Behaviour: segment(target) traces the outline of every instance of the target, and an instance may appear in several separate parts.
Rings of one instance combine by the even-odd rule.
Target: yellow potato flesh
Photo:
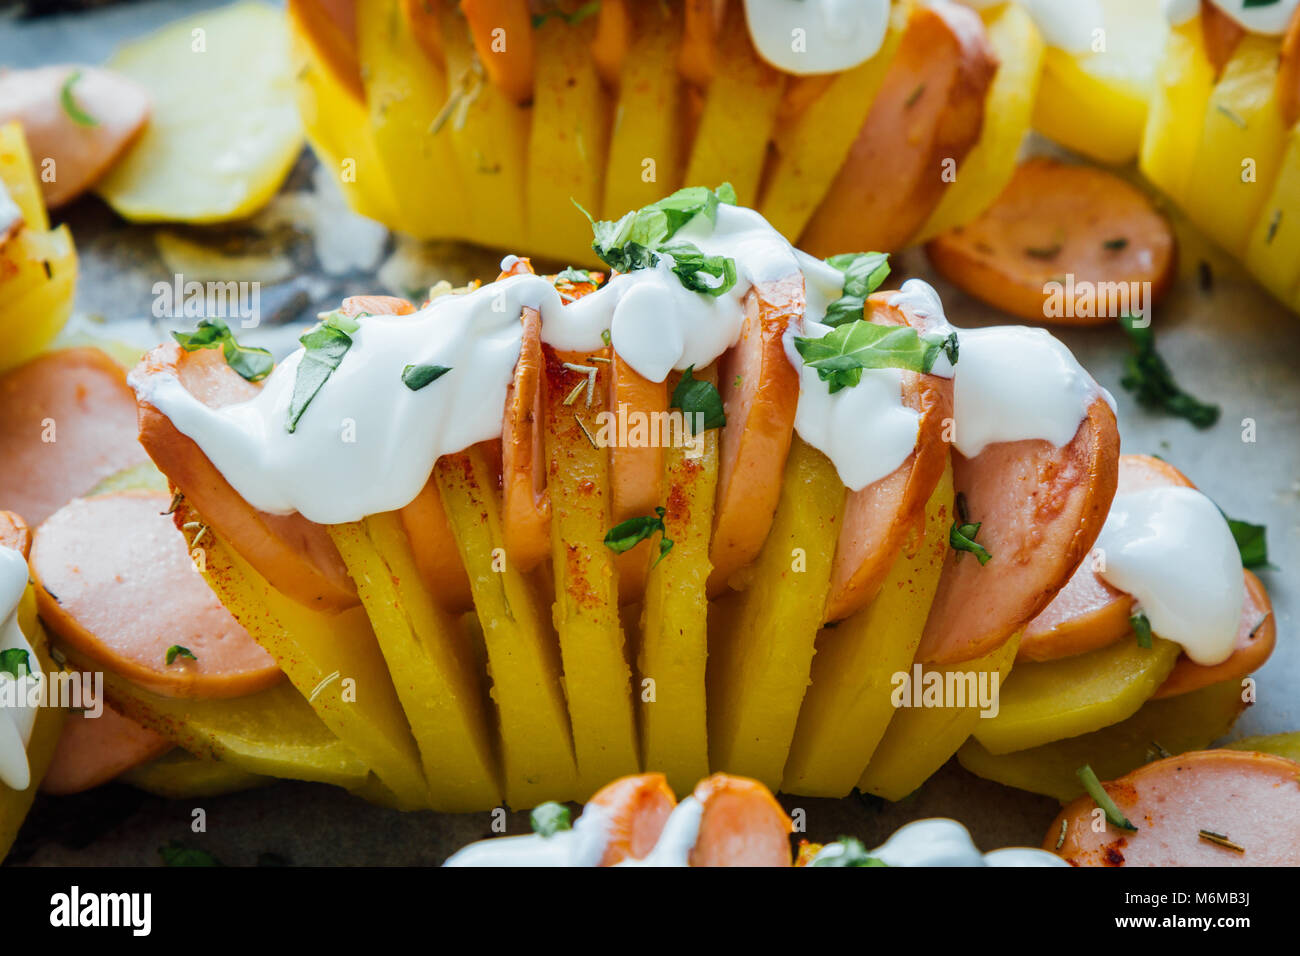
[[[1179,645],[1156,637],[1151,648],[1142,648],[1135,638],[1127,638],[1089,653],[1047,662],[1024,662],[1018,665],[1002,689],[998,715],[980,721],[972,733],[990,753],[1003,754],[1098,730],[1123,720],[1135,713],[1155,692],[1173,668],[1180,652]]]
[[[892,676],[911,667],[947,551],[953,489],[949,466],[927,502],[923,535],[900,553],[873,602],[834,628],[823,629],[817,640],[811,684],[800,711],[795,737],[785,767],[782,789],[788,793],[836,797],[846,795],[855,786],[894,714]]]
[[[978,706],[901,707],[894,716],[858,783],[859,790],[895,801],[902,799],[916,790],[962,746],[982,719]],[[966,675],[978,683],[981,675],[997,673],[1002,682],[1011,671],[1019,644],[1018,633],[999,648],[984,657],[942,668],[926,668],[927,673],[936,670],[945,675],[950,671]]]
[[[517,810],[550,800],[573,800],[588,796],[579,789],[560,670],[558,645],[533,582],[506,561],[500,511],[495,491],[496,478],[478,447],[452,459],[444,458],[435,470],[439,490],[469,580],[487,654],[492,696],[497,714],[507,803]]]
[[[1152,97],[1150,101],[1138,159],[1139,168],[1149,181],[1178,203],[1183,202],[1199,142],[1207,104],[1214,85],[1213,71],[1203,48],[1199,18],[1171,30],[1158,68]]]
[[[220,222],[245,217],[259,210],[275,194],[302,149],[302,129],[295,103],[285,20],[281,11],[259,3],[242,3],[182,19],[120,49],[108,65],[147,88],[153,101],[149,121],[135,143],[98,185],[97,190],[121,216],[132,221]]]
[[[1129,162],[1138,154],[1149,102],[1155,83],[1155,74],[1168,29],[1160,0],[1101,0],[1104,24],[1093,34],[1091,50],[1077,54],[1053,47],[1047,50],[1033,116],[1034,128],[1052,140],[1086,156],[1107,163],[1119,164]]]
[[[267,785],[273,782],[272,778],[247,772],[227,763],[201,759],[180,748],[175,748],[157,759],[133,768],[120,775],[117,779],[150,793],[172,799],[183,799],[216,796]]]
[[[1104,780],[1118,779],[1158,755],[1157,746],[1172,754],[1202,749],[1226,733],[1244,707],[1239,681],[1224,681],[1187,694],[1145,703],[1137,712],[1123,721],[1093,732],[1002,755],[993,755],[975,739],[969,740],[957,754],[962,766],[972,773],[1009,786],[1054,797],[1065,803],[1085,792],[1075,772],[1086,763]]]
[[[453,812],[477,810],[496,805],[501,794],[487,721],[486,698],[470,640],[460,621],[437,606],[421,579],[398,515],[388,511],[351,524],[329,526],[329,532],[355,583],[418,747],[433,808]]]
[[[1274,754],[1300,762],[1300,731],[1270,735],[1243,738],[1225,745],[1226,749],[1260,752]]]
[[[773,789],[778,788],[809,680],[816,636],[821,627],[846,490],[829,459],[797,438],[792,443],[783,478],[781,494],[773,522],[746,589],[731,599],[732,607],[711,624],[708,674],[710,754],[713,770],[753,777]]]
[[[1289,133],[1279,173],[1252,229],[1245,254],[1245,262],[1252,275],[1266,288],[1284,302],[1300,292],[1300,124]]]
[[[49,223],[35,169],[21,127],[16,120],[0,125],[0,179],[13,202],[18,206],[24,220],[25,228],[40,232],[49,230]]]
[[[664,448],[663,484],[669,504],[665,522],[673,548],[649,573],[642,608],[637,669],[640,680],[654,680],[653,701],[643,692],[638,695],[643,765],[646,770],[666,773],[670,787],[679,794],[688,792],[709,773],[707,734],[706,679],[708,602],[705,587],[711,567],[708,559],[718,468],[718,430],[702,432],[702,455],[691,459],[683,447]],[[710,368],[697,377],[713,381],[717,374]]]

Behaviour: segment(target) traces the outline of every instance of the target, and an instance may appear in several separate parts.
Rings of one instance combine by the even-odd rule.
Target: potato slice
[[[69,227],[65,224],[52,231],[42,232],[24,229],[0,249],[0,327],[5,339],[5,348],[0,357],[0,372],[16,367],[38,356],[61,331],[72,312],[78,268],[78,262]]]
[[[846,490],[831,462],[817,450],[797,439],[791,443],[776,514],[747,588],[733,599],[727,613],[711,624],[708,678],[710,755],[713,768],[751,777],[774,789],[779,785],[810,676],[815,641],[822,622]]]
[[[1276,99],[1278,44],[1273,38],[1247,35],[1240,43],[1209,98],[1197,150],[1182,203],[1191,220],[1225,250],[1241,257],[1280,170],[1287,139]]]
[[[718,430],[712,428],[699,436],[703,443],[699,457],[690,457],[684,447],[663,448],[664,519],[668,538],[674,542],[671,552],[649,572],[643,601],[637,667],[638,678],[655,680],[654,700],[638,695],[643,766],[664,772],[675,792],[686,792],[708,773],[706,690],[707,626],[708,603],[705,589],[711,566],[708,557],[718,470]],[[712,368],[700,372],[699,379],[716,381],[716,370]]]
[[[396,512],[386,512],[353,523],[329,526],[329,531],[355,582],[418,747],[433,807],[447,812],[468,812],[498,805],[500,788],[486,712],[486,695],[470,642],[461,622],[436,605],[422,582],[407,539]]]
[[[874,601],[860,611],[818,636],[810,689],[805,698],[784,773],[783,792],[816,796],[844,797],[856,784],[894,714],[891,677],[894,673],[907,671],[914,658],[947,552],[953,496],[952,472],[949,464],[926,503],[923,531],[900,550]]]
[[[915,791],[961,747],[982,720],[978,706],[948,707],[911,707],[898,709],[857,784],[859,789],[894,801],[900,800]],[[958,672],[979,683],[981,674],[997,672],[1002,682],[1011,671],[1020,639],[1018,632],[1002,645],[980,658],[946,666],[926,665],[925,672]]]
[[[1098,730],[1130,717],[1150,698],[1173,669],[1181,649],[1178,644],[1155,637],[1151,648],[1141,648],[1136,639],[1124,640],[1089,653],[1053,661],[1019,663],[1002,690],[998,715],[981,721],[972,733],[990,753],[1003,754]]]
[[[21,126],[15,121],[0,124],[0,179],[13,202],[19,207],[26,229],[43,232],[50,228],[35,168]]]
[[[1278,175],[1253,227],[1244,256],[1246,266],[1257,280],[1284,303],[1300,288],[1300,219],[1300,124],[1289,132]]]
[[[1273,754],[1300,762],[1300,732],[1292,732],[1242,738],[1225,745],[1226,749],[1250,751]]]
[[[1106,163],[1123,164],[1137,156],[1147,113],[1147,105],[1155,85],[1155,74],[1168,30],[1160,0],[1099,0],[1104,16],[1092,51],[1077,54],[1049,47],[1032,119],[1036,130],[1070,149]],[[1104,49],[1096,50],[1095,43],[1104,41]]]
[[[506,559],[499,502],[495,490],[496,478],[481,447],[474,447],[463,453],[441,457],[434,473],[469,581],[488,656],[492,698],[497,714],[507,803],[516,810],[550,800],[574,800],[587,795],[578,786],[556,640],[534,584]]]
[[[961,162],[955,180],[946,186],[941,199],[913,240],[923,242],[955,226],[971,221],[994,202],[1014,173],[1022,142],[1030,126],[1030,117],[1036,97],[1045,49],[1043,41],[1029,16],[1018,3],[1005,3],[982,12],[990,45],[999,63],[987,95],[987,103],[979,140]]]
[[[957,754],[962,766],[972,773],[1006,785],[1068,801],[1085,792],[1075,772],[1086,763],[1096,771],[1100,779],[1115,779],[1150,761],[1157,746],[1173,754],[1202,749],[1226,733],[1244,708],[1239,681],[1230,680],[1165,700],[1148,701],[1131,717],[1096,731],[1015,752],[999,755],[992,754],[976,739],[969,740]]]
[[[273,778],[248,772],[228,763],[202,759],[181,748],[174,748],[156,759],[133,768],[118,777],[122,781],[147,792],[170,799],[192,799],[222,795],[268,785],[273,782]]]
[[[1195,19],[1171,30],[1158,66],[1141,141],[1138,163],[1142,173],[1168,196],[1181,204],[1184,200],[1201,133],[1201,128],[1214,82],[1214,73],[1203,48],[1199,21]]]
[[[133,146],[98,185],[97,190],[120,215],[132,221],[218,222],[246,217],[264,206],[277,191],[302,149],[302,129],[295,104],[285,21],[281,12],[261,3],[242,3],[177,21],[119,50],[108,65],[148,89],[154,103],[151,119]]]

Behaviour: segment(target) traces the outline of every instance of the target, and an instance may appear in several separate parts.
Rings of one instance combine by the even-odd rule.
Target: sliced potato
[[[1177,202],[1183,202],[1199,142],[1207,104],[1214,85],[1214,73],[1202,46],[1199,21],[1195,19],[1171,30],[1157,72],[1148,109],[1138,160],[1139,168],[1148,180]]]
[[[1290,131],[1278,175],[1253,227],[1244,256],[1245,264],[1255,278],[1283,302],[1300,289],[1300,226],[1300,124]]]
[[[1101,779],[1110,780],[1128,773],[1159,754],[1159,748],[1172,754],[1201,749],[1226,734],[1244,708],[1239,681],[1225,681],[1185,695],[1145,703],[1132,717],[1093,732],[1002,755],[991,754],[977,739],[970,739],[957,754],[962,766],[976,775],[1017,788],[1054,797],[1065,803],[1085,792],[1075,771],[1085,764],[1091,765]]]
[[[217,796],[268,785],[273,782],[273,778],[245,771],[229,763],[202,759],[181,748],[174,748],[157,759],[130,769],[116,778],[137,788],[156,795],[172,799],[188,799]]]
[[[153,100],[152,118],[129,151],[98,185],[97,190],[121,216],[133,221],[219,222],[246,217],[264,206],[277,191],[302,149],[303,133],[295,103],[285,20],[281,12],[261,3],[249,2],[206,12],[173,23],[118,50],[109,66],[147,88]]]
[[[1300,762],[1300,731],[1262,736],[1257,736],[1242,738],[1225,745],[1227,749],[1270,753]]]

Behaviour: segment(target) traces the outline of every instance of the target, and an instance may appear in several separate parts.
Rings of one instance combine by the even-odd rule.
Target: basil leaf
[[[707,256],[693,243],[677,242],[665,247],[661,251],[673,258],[672,270],[687,289],[717,297],[731,290],[737,280],[737,270],[733,259],[717,255]],[[714,278],[717,282],[709,282],[704,276]]]
[[[992,558],[992,554],[980,544],[974,540],[983,522],[966,522],[954,521],[950,529],[949,544],[955,551],[973,553],[982,567]]]
[[[578,284],[596,284],[596,279],[589,271],[572,267],[567,267],[555,275],[555,285],[565,284],[569,285]]]
[[[179,645],[170,645],[165,652],[165,665],[171,665],[178,658],[182,658],[197,661],[197,657],[186,647]]]
[[[79,69],[71,73],[62,85],[60,92],[60,102],[63,110],[77,125],[85,127],[95,127],[99,125],[98,120],[87,112],[77,103],[73,93],[73,88],[83,75]]]
[[[352,344],[352,339],[347,332],[326,323],[322,323],[300,337],[299,342],[307,349],[298,366],[290,403],[287,429],[290,433],[294,432],[300,419],[311,402],[337,367]]]
[[[1269,566],[1266,535],[1266,526],[1230,518],[1225,515],[1229,527],[1241,555],[1243,567],[1250,569]]]
[[[544,837],[550,837],[561,831],[572,830],[571,815],[569,808],[561,803],[551,801],[540,804],[530,812],[530,822],[534,832]]]
[[[257,382],[266,377],[274,367],[274,359],[270,352],[263,348],[242,346],[222,319],[205,319],[200,321],[194,333],[172,332],[173,337],[185,351],[190,352],[208,348],[221,348],[225,360],[230,367],[248,381]]]
[[[1086,764],[1075,772],[1087,792],[1104,812],[1107,820],[1115,827],[1135,833],[1138,829],[1124,816],[1102,785],[1090,765]]]
[[[0,651],[0,673],[8,674],[16,680],[31,674],[29,651],[21,648],[11,648]]]
[[[403,383],[413,391],[418,391],[435,381],[451,370],[450,367],[428,364],[405,366],[401,376]]]
[[[173,840],[158,850],[165,866],[190,866],[215,867],[224,865],[212,854],[205,850],[186,846],[178,841]]]
[[[1118,320],[1129,337],[1132,353],[1127,357],[1121,385],[1130,391],[1141,405],[1152,410],[1187,419],[1197,428],[1208,428],[1216,423],[1220,414],[1220,406],[1200,401],[1178,386],[1166,362],[1156,351],[1154,332],[1150,326],[1136,327],[1132,316],[1124,315]]]
[[[666,510],[662,507],[656,507],[654,515],[630,518],[611,528],[604,538],[604,544],[616,553],[624,553],[657,532],[663,536],[660,542],[660,552],[652,567],[658,564],[673,546],[673,542],[666,538],[666,527],[664,521]]]
[[[1138,645],[1143,648],[1149,649],[1153,647],[1151,623],[1144,613],[1139,612],[1129,617],[1130,624],[1136,636]]]
[[[693,373],[693,365],[686,369],[674,390],[669,403],[670,408],[680,409],[684,413],[688,426],[693,434],[697,434],[695,427],[697,413],[703,416],[701,431],[722,427],[727,423],[723,403],[717,388],[710,381],[694,378]]]
[[[866,298],[880,286],[890,273],[888,254],[874,252],[834,255],[825,261],[845,275],[842,296],[827,307],[824,324],[834,327],[854,320],[863,318]]]
[[[720,202],[730,205],[738,205],[738,200],[734,188],[730,182],[724,182],[714,191]]]
[[[911,327],[886,325],[860,320],[838,326],[820,338],[795,337],[794,343],[805,364],[816,369],[820,378],[827,383],[830,393],[859,384],[863,369],[897,368],[918,372],[930,372],[941,350],[946,351],[951,359],[956,355],[955,333],[948,336],[922,335]]]
[[[812,867],[889,867],[887,863],[868,854],[864,845],[861,841],[851,837],[844,837],[828,846],[843,846],[843,852],[825,857],[821,852],[808,865]]]

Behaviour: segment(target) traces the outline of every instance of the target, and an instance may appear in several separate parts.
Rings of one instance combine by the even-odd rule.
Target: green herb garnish
[[[359,322],[353,317],[344,315],[340,310],[320,314],[321,322],[298,339],[306,351],[298,366],[290,402],[287,429],[290,433],[294,432],[301,417],[311,402],[338,366],[353,343],[351,336],[359,327]]]
[[[834,327],[863,318],[866,298],[880,286],[890,273],[888,254],[875,252],[834,255],[825,261],[844,275],[844,285],[841,297],[827,307],[824,324]]]
[[[567,267],[554,276],[554,285],[595,284],[597,280],[589,271],[572,267]]]
[[[186,647],[179,645],[172,645],[165,651],[165,665],[171,665],[178,658],[182,658],[197,661],[197,657]]]
[[[657,532],[661,535],[659,546],[659,554],[652,566],[657,565],[673,546],[674,542],[666,538],[666,526],[664,522],[666,511],[663,507],[656,507],[654,515],[630,518],[611,528],[604,538],[604,544],[616,553],[624,553]]]
[[[1220,414],[1219,406],[1202,402],[1181,389],[1174,380],[1171,370],[1156,350],[1154,332],[1150,326],[1137,327],[1131,315],[1120,316],[1120,324],[1129,337],[1132,353],[1127,357],[1121,385],[1130,391],[1142,406],[1186,419],[1198,428],[1208,428],[1216,423]]]
[[[31,673],[29,652],[21,648],[11,648],[0,651],[0,673],[8,674],[15,679],[19,679]]]
[[[850,837],[842,837],[841,839],[824,847],[808,865],[812,867],[889,867],[887,863],[868,854],[864,845],[860,840]],[[842,851],[828,856],[824,854],[827,848],[841,846]]]
[[[949,540],[950,547],[956,551],[973,553],[982,567],[992,558],[992,554],[975,540],[983,522],[970,522],[965,497],[960,491],[956,496],[954,504],[957,516],[950,529]]]
[[[403,369],[401,377],[404,384],[413,391],[419,391],[450,371],[450,367],[428,364],[408,365]]]
[[[79,69],[69,75],[62,85],[60,92],[60,103],[65,113],[78,125],[85,127],[95,127],[99,125],[98,120],[80,107],[73,94],[73,88],[83,75]]]
[[[1087,792],[1098,806],[1104,811],[1106,818],[1111,825],[1130,832],[1136,832],[1137,828],[1123,815],[1104,788],[1090,765],[1086,764],[1075,772]]]
[[[1103,241],[1104,248],[1109,251],[1120,251],[1127,247],[1129,240],[1123,236],[1110,239]]]
[[[672,270],[687,289],[715,296],[723,295],[735,285],[737,274],[734,260],[728,257],[705,254],[691,242],[671,241],[678,231],[698,215],[704,215],[711,223],[715,223],[719,203],[735,204],[735,190],[726,182],[714,190],[703,187],[687,187],[641,209],[628,213],[616,221],[597,221],[574,201],[591,223],[594,236],[592,248],[607,265],[618,272],[630,272],[655,266],[662,256],[669,256],[673,261]]]
[[[590,0],[570,13],[566,13],[558,8],[541,13],[533,15],[531,19],[531,26],[535,29],[540,27],[553,17],[559,19],[570,25],[576,25],[596,14],[599,10],[601,0]]]
[[[185,351],[190,352],[211,348],[221,348],[226,363],[242,377],[251,382],[257,382],[268,376],[274,365],[274,358],[268,350],[263,348],[241,346],[225,322],[220,319],[204,319],[199,322],[195,331],[191,333],[172,331],[172,335]]]
[[[723,427],[727,422],[722,400],[717,388],[710,381],[693,378],[693,366],[689,366],[684,372],[673,392],[669,403],[670,407],[680,409],[684,414],[692,433],[696,435],[695,426],[697,413],[703,416],[702,431]]]
[[[1267,530],[1265,526],[1231,518],[1225,515],[1225,519],[1239,550],[1244,567],[1249,569],[1269,567],[1269,563],[1266,536]]]
[[[1150,621],[1144,613],[1138,612],[1129,617],[1130,624],[1136,636],[1138,645],[1143,648],[1149,649],[1153,647],[1152,632]]]
[[[212,854],[205,850],[187,846],[178,841],[173,840],[157,850],[165,866],[215,867],[224,865]]]
[[[946,352],[950,361],[955,362],[958,350],[956,332],[948,336],[924,335],[909,327],[878,324],[862,320],[839,325],[820,338],[794,337],[794,343],[805,364],[817,370],[820,379],[826,382],[832,394],[843,388],[857,386],[865,369],[896,368],[925,373],[930,371],[941,351]]]
[[[533,831],[541,836],[549,838],[559,832],[572,830],[571,813],[568,807],[553,800],[539,805],[532,810],[530,816],[530,821]]]

